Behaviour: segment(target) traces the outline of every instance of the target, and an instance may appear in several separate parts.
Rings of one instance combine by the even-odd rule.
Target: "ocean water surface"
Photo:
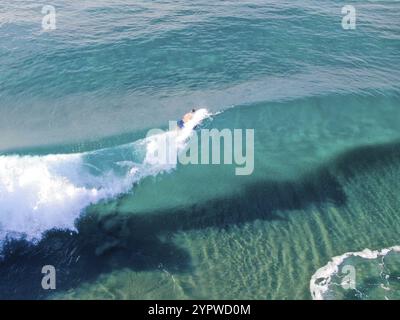
[[[344,0],[299,0],[197,1],[51,0],[56,12],[56,30],[42,30],[42,2],[19,0],[2,0],[0,12],[0,299],[39,299],[400,299],[400,235],[400,1],[352,1],[357,17],[355,29],[345,30],[342,26]],[[153,140],[146,138],[147,131],[154,128],[168,129],[168,123],[193,108],[199,108],[195,124],[206,129],[254,129],[254,172],[247,176],[235,176],[235,165],[157,165],[152,158]],[[57,289],[50,292],[41,288],[41,267],[50,264],[57,269]],[[355,269],[355,288],[342,287],[345,265]],[[190,141],[191,132],[185,131],[176,137],[182,150]]]

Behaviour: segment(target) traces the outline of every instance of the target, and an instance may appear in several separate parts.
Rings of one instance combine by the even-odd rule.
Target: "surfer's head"
[[[195,113],[196,109],[192,109],[191,112],[194,113]]]

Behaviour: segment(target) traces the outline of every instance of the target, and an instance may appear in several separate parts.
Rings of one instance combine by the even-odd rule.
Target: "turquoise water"
[[[41,28],[41,5],[31,1],[5,1],[0,8],[0,239],[2,247],[0,265],[0,298],[61,299],[166,299],[312,299],[310,279],[334,257],[366,249],[377,250],[399,245],[400,107],[400,2],[355,1],[357,24],[356,30],[343,30],[341,25],[343,1],[195,1],[189,4],[183,1],[53,1],[57,14],[57,30],[44,32]],[[167,128],[169,120],[174,120],[193,107],[204,107],[213,115],[202,122],[202,128],[255,129],[255,169],[251,176],[235,176],[235,165],[179,165],[171,168],[157,167],[147,161],[146,132],[152,128]],[[351,258],[342,262],[356,267],[356,290],[338,290],[336,285],[329,286],[323,297],[330,299],[398,299],[398,253],[386,255],[386,273],[382,273],[381,257],[371,259]],[[41,289],[41,266],[53,264],[57,271],[57,290],[51,292]],[[338,283],[340,275],[332,273],[332,283]]]

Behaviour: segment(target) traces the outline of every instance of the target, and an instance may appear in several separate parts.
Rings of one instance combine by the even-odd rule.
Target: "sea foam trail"
[[[20,156],[14,155],[0,156],[0,244],[7,238],[19,238],[23,237],[31,241],[39,240],[44,232],[51,229],[66,229],[75,230],[75,221],[85,208],[102,200],[107,200],[127,192],[132,188],[134,183],[147,176],[156,174],[173,169],[177,165],[154,163],[154,154],[160,146],[156,145],[158,140],[154,135],[126,145],[84,153],[37,156]],[[192,129],[209,115],[206,109],[199,109],[183,130],[172,130],[160,134],[169,136],[168,143],[176,143],[178,151],[184,149],[193,131]]]
[[[396,252],[400,252],[400,246],[394,246],[386,248],[379,250],[371,250],[367,248],[361,251],[355,252],[348,252],[342,255],[334,257],[327,264],[316,271],[311,278],[310,283],[310,290],[313,300],[324,300],[324,295],[329,289],[333,276],[339,272],[339,268],[347,258],[353,257],[360,257],[366,259],[375,259],[386,256],[389,253],[393,251]]]

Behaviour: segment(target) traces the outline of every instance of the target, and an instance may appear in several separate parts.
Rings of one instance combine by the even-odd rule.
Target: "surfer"
[[[178,127],[181,129],[184,127],[185,123],[186,123],[192,119],[194,114],[196,110],[194,109],[192,109],[191,112],[185,114],[182,119],[177,122]]]

